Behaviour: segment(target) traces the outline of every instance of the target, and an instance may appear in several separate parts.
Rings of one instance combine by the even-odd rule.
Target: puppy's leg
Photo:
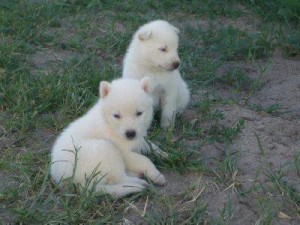
[[[177,106],[177,112],[182,113],[182,112],[187,106],[190,100],[190,92],[185,82],[181,79],[179,80],[178,81],[178,89]]]
[[[165,94],[162,99],[162,108],[161,123],[161,127],[164,129],[174,125],[175,121],[176,114],[180,112],[181,113],[187,106],[190,100],[190,93],[186,84],[182,79],[181,77],[178,77],[177,84],[177,88],[171,89],[167,89]]]
[[[151,161],[151,160],[144,156],[138,153],[133,152],[129,152],[123,155],[126,166],[126,169],[135,173],[139,174],[143,174],[155,183],[159,185],[163,185],[167,183],[164,176],[157,169]]]
[[[164,99],[162,103],[162,107],[161,122],[160,121],[161,126],[163,129],[167,129],[169,127],[174,125],[176,114],[177,104],[176,99],[177,101],[177,97],[176,93],[169,93],[169,94],[164,96]]]

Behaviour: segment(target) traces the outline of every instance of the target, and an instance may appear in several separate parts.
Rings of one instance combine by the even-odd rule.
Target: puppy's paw
[[[154,183],[158,185],[166,185],[166,183],[167,183],[165,178],[163,174],[159,174],[155,179],[156,180],[153,180]]]
[[[165,130],[167,130],[171,125],[171,123],[167,120],[162,120],[160,124],[162,129]]]
[[[164,130],[173,129],[175,120],[175,118],[162,118],[160,124],[162,129]]]

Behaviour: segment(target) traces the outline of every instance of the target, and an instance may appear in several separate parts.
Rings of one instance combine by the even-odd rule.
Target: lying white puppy
[[[55,182],[61,184],[63,179],[70,178],[75,184],[86,185],[90,188],[94,185],[97,192],[102,191],[109,193],[116,197],[120,197],[132,193],[141,191],[149,184],[144,180],[137,177],[143,174],[157,184],[163,185],[167,182],[164,177],[147,157],[142,155],[136,151],[142,148],[147,151],[149,148],[144,139],[153,117],[153,102],[152,97],[148,94],[149,90],[149,79],[145,78],[140,81],[133,79],[122,79],[116,80],[111,83],[103,81],[100,84],[100,99],[86,114],[69,125],[59,136],[54,145],[52,150],[51,171],[51,175]]]

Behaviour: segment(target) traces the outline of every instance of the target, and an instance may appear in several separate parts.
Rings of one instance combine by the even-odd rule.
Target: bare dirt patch
[[[248,103],[258,105],[265,109],[271,105],[278,104],[281,106],[278,110],[275,115],[260,111],[253,110],[243,104],[246,95],[241,94],[239,96],[227,87],[221,85],[217,85],[218,88],[208,91],[225,99],[233,98],[241,103],[237,105],[221,105],[216,108],[224,112],[225,118],[222,123],[229,125],[234,123],[240,118],[245,120],[245,124],[242,132],[229,148],[239,151],[238,169],[239,167],[238,180],[243,191],[249,190],[261,182],[270,187],[273,185],[270,181],[270,174],[277,174],[280,170],[284,175],[284,181],[291,185],[299,194],[300,190],[300,178],[296,168],[295,156],[300,153],[300,125],[299,116],[300,98],[299,94],[300,74],[300,64],[298,60],[284,58],[277,51],[271,59],[271,62],[262,78],[262,85],[260,89],[250,96]],[[240,224],[243,222],[251,223],[259,220],[259,214],[254,211],[257,206],[257,200],[250,198],[246,198],[246,205],[251,205],[250,210],[249,207],[235,207],[234,212],[234,224]],[[240,66],[246,70],[248,75],[253,78],[257,78],[261,76],[259,68],[257,64],[247,63],[237,63],[236,65]],[[297,224],[298,218],[295,216],[286,220],[278,218],[273,220],[273,224]],[[265,59],[257,62],[258,63],[267,65]],[[289,214],[290,209],[287,208],[285,213]],[[239,196],[238,202],[244,202]],[[209,203],[214,205],[213,200]]]
[[[300,106],[299,102],[300,96],[300,78],[299,74],[300,68],[300,61],[297,59],[283,57],[277,50],[269,60],[258,60],[255,62],[240,62],[228,63],[222,66],[218,72],[221,77],[224,73],[232,71],[234,68],[238,68],[244,71],[246,75],[253,79],[261,79],[261,87],[253,93],[247,101],[247,103],[262,107],[262,109],[266,109],[271,106],[278,105],[277,113],[286,118],[288,117],[299,118],[300,112]],[[238,94],[234,93],[233,89],[227,86],[217,84],[217,89],[215,89],[213,93],[218,95],[223,98],[232,98],[241,103],[245,101],[246,93],[242,93]]]
[[[29,62],[32,66],[33,68],[31,73],[36,74],[40,72],[47,75],[50,74],[55,71],[58,72],[57,69],[58,69],[57,64],[61,64],[63,62],[67,62],[78,55],[71,51],[61,51],[49,49],[44,49],[46,50],[41,50],[36,52],[29,57]]]
[[[300,114],[300,61],[289,58],[283,58],[277,51],[272,58],[272,62],[264,77],[264,87],[254,93],[253,97],[250,99],[250,103],[254,103],[261,104],[264,108],[270,105],[279,103],[282,107],[281,112],[288,112],[296,118],[299,118]]]

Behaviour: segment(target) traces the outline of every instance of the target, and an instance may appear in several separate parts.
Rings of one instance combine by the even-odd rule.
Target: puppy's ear
[[[102,98],[106,97],[110,92],[111,90],[110,83],[106,81],[102,81],[101,80],[99,89],[100,97]]]
[[[143,41],[148,40],[150,39],[152,35],[152,31],[150,30],[144,30],[146,31],[141,31],[138,35],[139,40]]]
[[[179,34],[180,32],[180,30],[174,26],[173,27],[174,31],[175,29],[176,34]]]
[[[142,88],[146,93],[150,94],[152,90],[151,89],[150,78],[148,77],[144,77],[146,78],[143,78],[140,82]]]

